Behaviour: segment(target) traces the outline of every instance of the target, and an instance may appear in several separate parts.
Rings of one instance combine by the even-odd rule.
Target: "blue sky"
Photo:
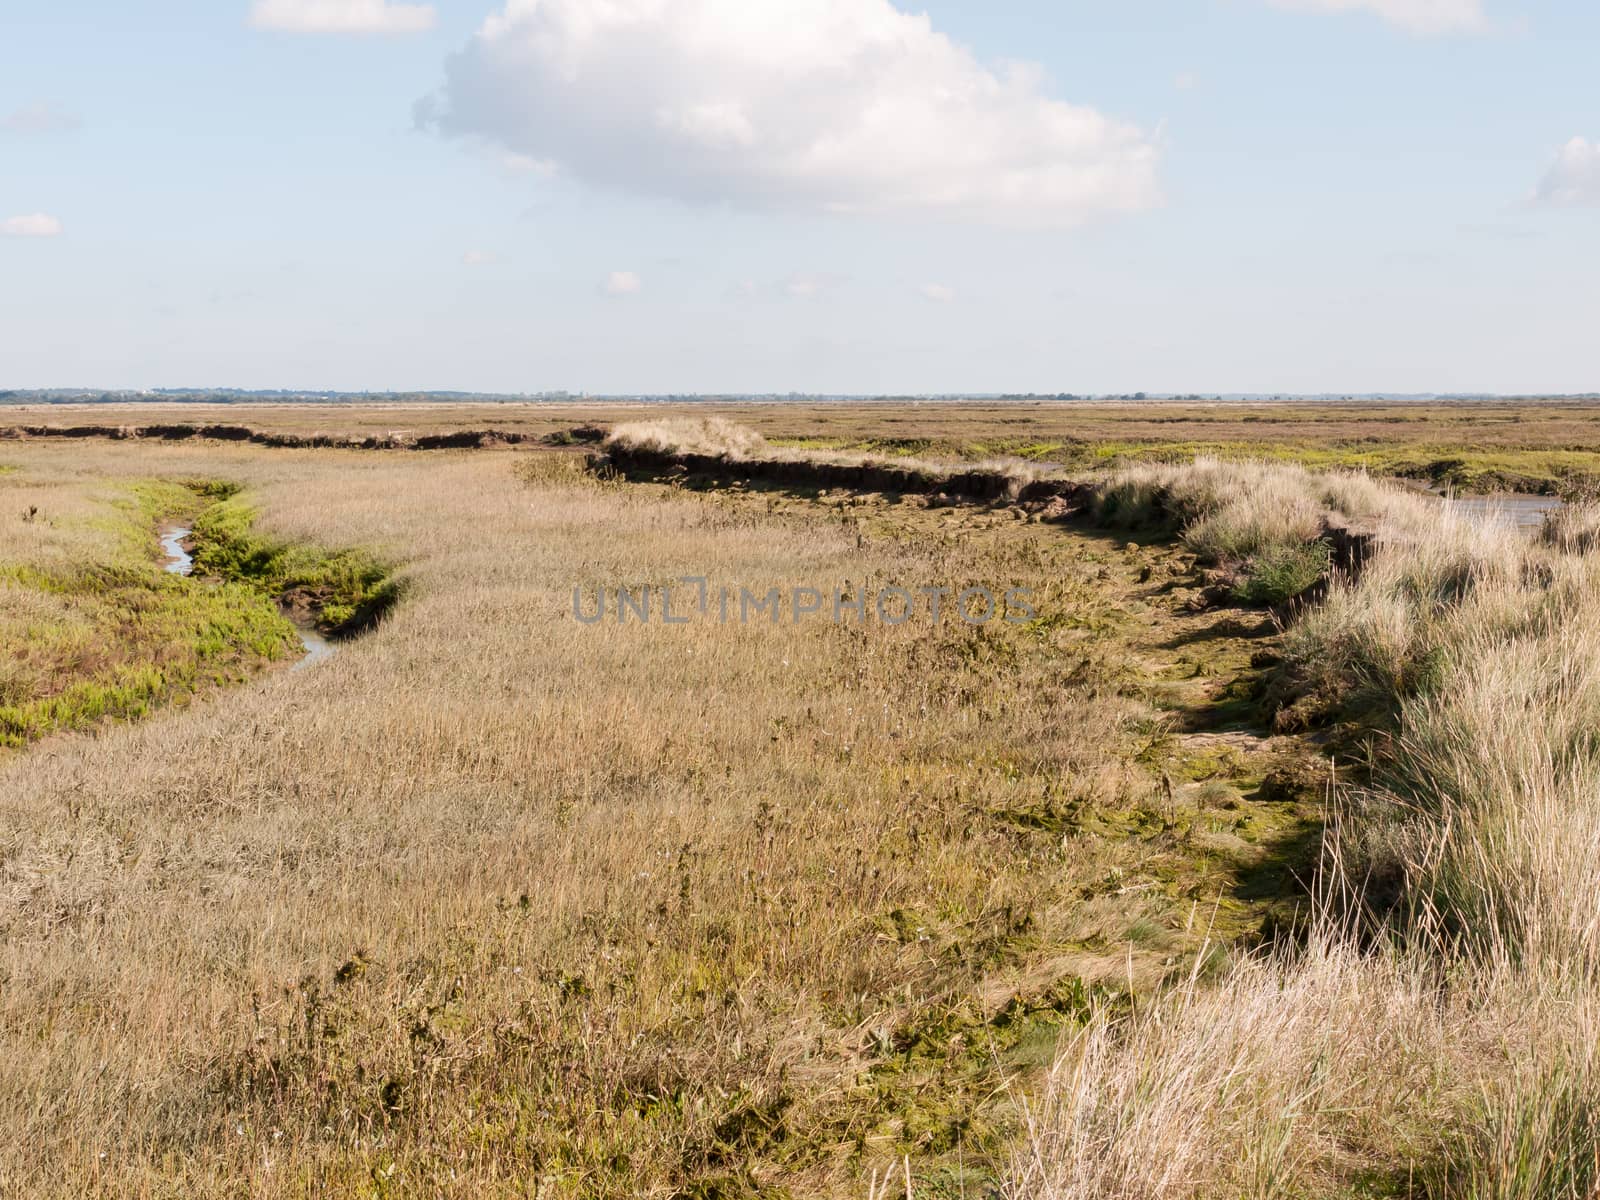
[[[168,386],[631,391],[1576,391],[1600,388],[1592,331],[1600,326],[1599,6],[1577,0],[1007,0],[445,0],[430,7],[369,0],[0,1],[0,386]]]

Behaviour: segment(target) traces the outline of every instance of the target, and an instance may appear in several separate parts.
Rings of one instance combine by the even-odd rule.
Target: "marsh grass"
[[[310,671],[268,674],[195,705],[55,742],[0,767],[0,1128],[0,1190],[9,1195],[527,1195],[860,1195],[874,1172],[910,1157],[919,1190],[952,1172],[993,1186],[1022,1120],[1006,1083],[1038,1078],[1061,1032],[1132,985],[1147,987],[1200,942],[1188,913],[1205,896],[1242,930],[1253,910],[1232,898],[1234,863],[1260,851],[1242,837],[1268,806],[1210,815],[1204,854],[1187,832],[1199,818],[1186,789],[1164,795],[1156,689],[1139,663],[1175,633],[1128,593],[1141,573],[1183,559],[988,512],[696,493],[592,479],[568,455],[349,453],[105,443],[28,445],[3,485],[59,522],[9,536],[62,537],[67,500],[98,513],[112,477],[236,480],[258,536],[273,544],[354,547],[405,575],[407,592],[378,628]],[[1030,626],[577,623],[571,591],[704,575],[747,586],[1015,583],[1036,586],[1040,618]],[[94,558],[86,542],[16,543],[42,563]]]
[[[1507,491],[1555,493],[1590,485],[1599,472],[1600,407],[1591,402],[1518,401],[1386,404],[1373,402],[1121,403],[1035,397],[1010,401],[919,402],[913,399],[828,403],[789,399],[779,402],[632,403],[621,401],[510,403],[369,402],[358,404],[93,404],[0,406],[0,425],[241,425],[290,435],[372,438],[447,434],[459,430],[503,429],[535,438],[574,439],[572,433],[594,426],[711,417],[752,428],[774,447],[941,460],[1021,459],[1081,473],[1144,460],[1186,465],[1200,458],[1262,460],[1412,479],[1460,493]]]
[[[1377,509],[1376,548],[1357,577],[1334,578],[1326,597],[1285,632],[1283,671],[1325,717],[1347,722],[1346,743],[1365,765],[1365,784],[1343,796],[1324,853],[1324,889],[1308,948],[1287,947],[1240,966],[1212,993],[1181,987],[1150,1003],[1136,1019],[1098,1018],[1067,1047],[1025,1155],[1018,1158],[1012,1193],[1025,1197],[1282,1195],[1397,1194],[1445,1197],[1592,1198],[1597,1184],[1594,1052],[1600,959],[1600,763],[1593,731],[1600,726],[1600,561],[1590,551],[1588,511],[1556,515],[1537,539],[1405,502]]]
[[[1011,507],[946,509],[854,497],[698,493],[591,477],[573,455],[329,453],[140,447],[34,446],[0,484],[45,515],[7,534],[35,572],[84,562],[87,542],[56,542],[63,505],[97,514],[120,493],[105,477],[236,479],[247,491],[221,499],[243,561],[258,547],[346,546],[402,572],[408,590],[375,633],[302,677],[275,676],[3,767],[0,936],[0,1184],[15,1194],[316,1194],[658,1196],[859,1195],[893,1166],[920,1196],[951,1180],[1032,1200],[1248,1196],[1588,1197],[1593,1192],[1600,757],[1599,581],[1577,513],[1536,541],[1469,524],[1365,477],[1221,463],[1112,475],[1103,519],[1157,526],[1146,546],[1084,528],[1036,525]],[[1369,529],[1373,553],[1283,632],[1278,684],[1306,720],[1346,722],[1337,745],[1361,748],[1359,787],[1334,794],[1316,917],[1254,955],[1241,952],[1245,847],[1295,832],[1257,763],[1184,748],[1169,706],[1188,693],[1220,710],[1239,680],[1206,686],[1219,632],[1177,599],[1196,558],[1246,562],[1293,587],[1334,520]],[[1022,582],[1042,598],[1037,620],[1015,628],[576,623],[571,589],[708,575],[759,589],[849,581]],[[31,588],[26,603],[48,615],[58,596]]]

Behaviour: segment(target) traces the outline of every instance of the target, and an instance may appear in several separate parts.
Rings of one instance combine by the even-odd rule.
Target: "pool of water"
[[[1557,497],[1517,495],[1505,496],[1447,498],[1442,501],[1449,509],[1473,520],[1505,525],[1530,534],[1538,530],[1542,525],[1546,514],[1562,506],[1563,502]]]

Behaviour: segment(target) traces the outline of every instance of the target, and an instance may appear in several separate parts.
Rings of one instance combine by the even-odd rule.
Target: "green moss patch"
[[[203,497],[180,484],[144,480],[127,486],[91,524],[112,534],[110,553],[96,560],[39,566],[0,564],[0,660],[0,746],[17,747],[58,731],[84,728],[106,719],[136,719],[160,704],[181,700],[203,687],[241,680],[265,663],[290,657],[297,647],[293,631],[270,598],[251,587],[229,582],[206,588],[161,570],[153,529],[159,520],[187,520]]]
[[[373,624],[398,598],[398,586],[387,568],[366,552],[358,550],[329,551],[315,546],[291,543],[262,534],[254,528],[256,511],[246,498],[234,495],[212,504],[199,514],[193,525],[195,571],[246,584],[261,593],[281,598],[287,605],[310,616],[326,633],[349,634]]]

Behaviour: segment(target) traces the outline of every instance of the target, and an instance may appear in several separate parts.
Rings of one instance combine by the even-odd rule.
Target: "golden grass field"
[[[15,426],[147,425],[160,423],[235,424],[276,433],[344,437],[417,436],[486,428],[541,438],[583,425],[708,415],[740,423],[781,444],[976,458],[1005,454],[1084,466],[1123,456],[1184,461],[1198,454],[1275,459],[1401,475],[1461,491],[1553,491],[1600,476],[1600,403],[1555,400],[1438,403],[1238,402],[1223,403],[971,402],[889,400],[876,402],[666,403],[217,404],[11,405],[0,408],[0,432]]]
[[[1600,683],[1600,575],[1589,509],[1568,509],[1539,541],[1446,518],[1432,501],[1361,478],[1246,465],[1136,467],[1102,477],[1092,513],[769,486],[607,478],[563,450],[367,451],[38,438],[0,442],[0,635],[11,658],[0,713],[31,712],[0,760],[0,1193],[19,1196],[1004,1196],[1022,1200],[1251,1196],[1592,1197],[1600,1086],[1594,1074]],[[1028,587],[1036,610],[1028,622],[617,622],[574,619],[573,588],[660,585],[687,575],[747,588]],[[1013,449],[996,413],[1047,439],[1080,414],[945,409],[900,446],[884,412],[835,410],[820,428],[775,409],[752,420],[783,448]],[[327,662],[293,673],[273,595],[290,581],[320,603],[356,606],[381,585],[398,599]],[[1374,531],[1372,559],[1297,609],[1250,604],[1254,581],[1294,576],[1331,510]],[[230,552],[212,554],[223,583],[161,578],[156,528],[207,515]],[[1589,417],[1552,409],[1522,443],[1504,428],[1504,453],[1547,453]],[[1401,452],[1465,436],[1471,414],[1377,444]],[[325,413],[250,411],[229,420],[315,423]],[[539,411],[551,430],[624,414]],[[340,412],[349,429],[389,428],[390,412]],[[92,705],[138,671],[138,703]],[[1099,416],[1154,427],[1166,409]],[[478,415],[404,413],[416,426]]]

